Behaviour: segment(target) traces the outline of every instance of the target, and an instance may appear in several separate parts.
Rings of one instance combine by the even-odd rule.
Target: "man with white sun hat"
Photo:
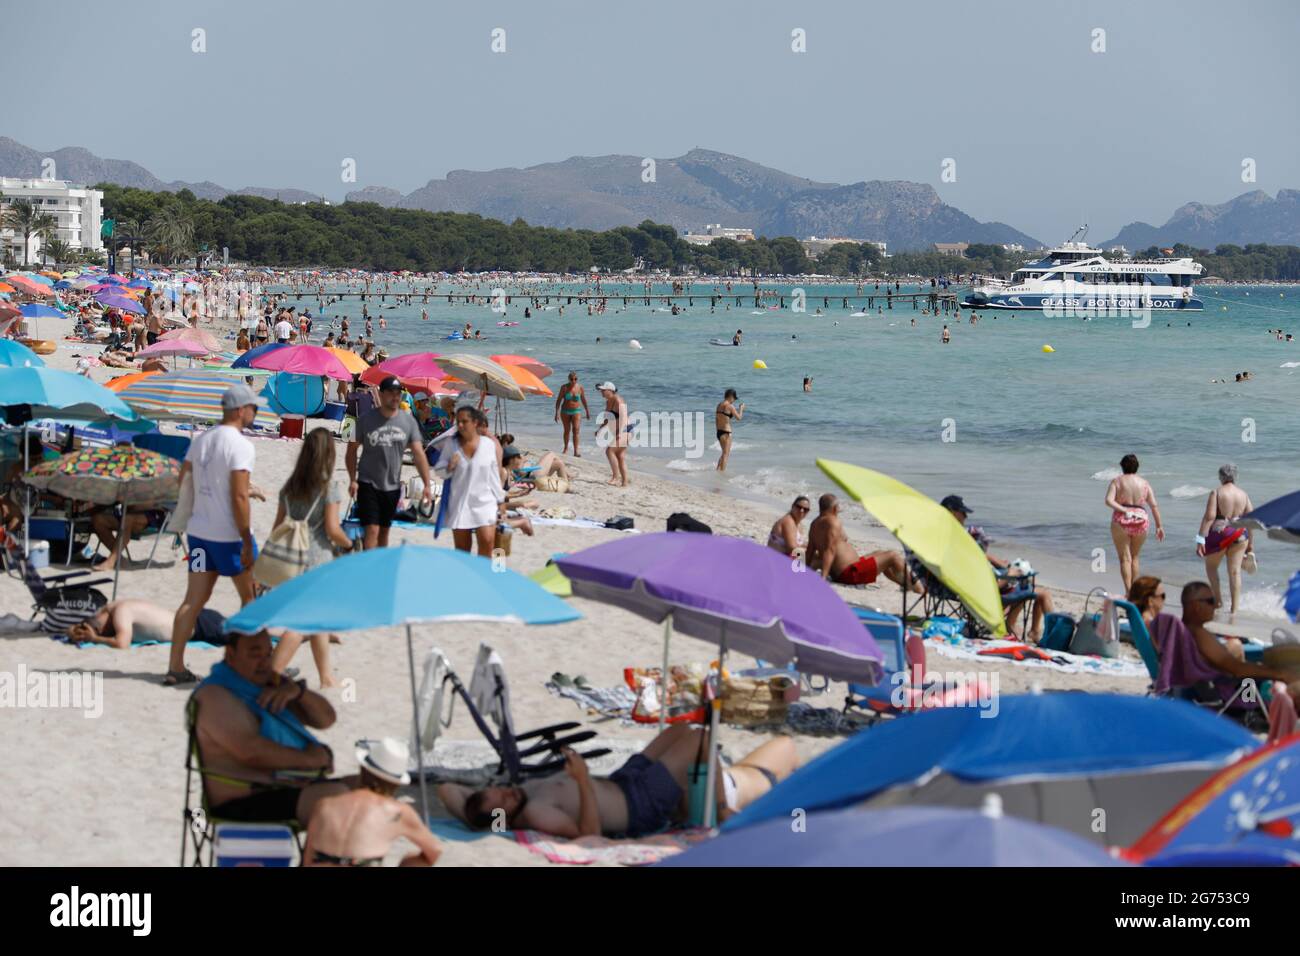
[[[432,866],[441,854],[441,846],[410,804],[399,801],[395,796],[398,788],[412,782],[408,772],[409,752],[406,742],[391,738],[360,742],[355,753],[360,767],[359,787],[346,793],[321,800],[312,815],[303,854],[304,866],[368,867],[381,865],[396,838],[404,837],[417,847],[417,852],[404,858],[399,866]]]

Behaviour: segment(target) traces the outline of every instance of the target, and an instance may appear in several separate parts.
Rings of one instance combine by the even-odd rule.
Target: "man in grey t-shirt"
[[[390,529],[401,491],[401,467],[404,450],[410,448],[414,462],[424,484],[422,502],[427,506],[431,505],[432,493],[428,463],[423,450],[419,426],[409,412],[400,408],[402,385],[395,376],[388,376],[380,382],[378,405],[358,419],[353,439],[349,442],[346,454],[346,465],[350,478],[349,494],[357,501],[357,516],[364,528],[364,548],[388,547]]]

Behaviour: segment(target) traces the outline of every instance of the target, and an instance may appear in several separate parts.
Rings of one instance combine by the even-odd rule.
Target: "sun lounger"
[[[24,556],[16,539],[6,535],[0,547],[4,554],[6,567],[18,571],[32,598],[32,619],[40,618],[41,629],[52,634],[65,634],[72,625],[82,621],[96,613],[108,603],[108,598],[95,586],[112,582],[110,577],[86,579],[91,572],[87,570],[71,571],[43,577]]]
[[[918,634],[908,634],[900,618],[879,611],[855,606],[853,610],[883,652],[884,677],[877,685],[849,684],[844,709],[845,713],[858,709],[874,716],[895,716],[916,711],[925,706],[951,706],[965,701],[969,695],[973,699],[976,689],[953,684],[928,686],[926,679],[926,654],[924,642]]]

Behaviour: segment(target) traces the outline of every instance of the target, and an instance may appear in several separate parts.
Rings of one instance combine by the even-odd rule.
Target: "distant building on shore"
[[[1017,243],[1005,243],[1000,245],[1004,251],[1011,252],[1024,252],[1026,248],[1022,245]]]
[[[933,250],[937,253],[959,257],[965,257],[967,251],[969,247],[969,243],[965,242],[958,242],[954,243],[933,243]]]
[[[725,227],[720,224],[706,225],[703,233],[688,232],[681,237],[685,241],[693,245],[710,245],[715,238],[725,238],[740,242],[753,241],[755,237],[752,229],[743,227]]]
[[[882,256],[887,256],[887,243],[879,241],[863,240],[845,237],[821,237],[811,236],[800,241],[805,253],[810,259],[816,259],[835,245],[842,243],[847,243],[859,245],[869,245],[878,249]]]
[[[78,250],[102,251],[104,247],[100,236],[103,192],[61,180],[0,177],[0,202],[6,205],[13,200],[29,200],[42,212],[51,215],[56,221],[56,231],[48,238],[57,239]],[[23,236],[11,229],[0,230],[0,256],[23,262]],[[42,239],[34,234],[29,240],[26,258],[29,263],[39,261]]]

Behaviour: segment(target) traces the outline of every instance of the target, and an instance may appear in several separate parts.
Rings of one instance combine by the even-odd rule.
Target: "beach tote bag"
[[[272,588],[301,574],[308,566],[313,536],[308,521],[324,493],[323,490],[302,519],[294,519],[289,512],[286,501],[286,519],[273,530],[254,563],[253,576],[256,582],[266,587]]]
[[[192,471],[186,471],[179,490],[177,503],[168,521],[167,528],[168,532],[180,535],[185,533],[192,514],[195,500],[195,491]]]
[[[1089,603],[1094,595],[1099,595],[1103,602],[1109,600],[1109,594],[1103,589],[1098,587],[1091,590],[1085,599],[1085,603],[1081,619],[1069,646],[1069,653],[1079,655],[1095,655],[1107,658],[1118,657],[1118,609],[1112,602],[1109,607],[1110,617],[1109,637],[1105,639],[1099,631],[1102,612],[1089,613]]]

